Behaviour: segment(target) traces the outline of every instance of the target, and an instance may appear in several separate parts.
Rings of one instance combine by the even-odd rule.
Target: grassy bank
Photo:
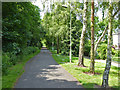
[[[72,57],[72,63],[68,63],[69,61],[69,57],[67,56],[59,55],[55,53],[57,52],[53,51],[52,52],[53,53],[52,55],[56,62],[59,64],[75,77],[83,86],[83,87],[88,88],[93,88],[95,84],[96,85],[97,85],[101,86],[102,82],[102,78],[105,66],[105,64],[104,63],[96,62],[95,65],[95,73],[98,73],[94,75],[92,75],[87,74],[84,72],[89,72],[90,60],[85,58],[84,60],[85,66],[88,66],[86,67],[78,67],[77,65],[78,61],[78,57]],[[120,68],[113,66],[111,66],[111,68],[109,78],[109,86],[112,87],[117,88],[119,87],[118,82],[118,70],[120,70]]]
[[[17,64],[9,68],[8,67],[8,71],[7,75],[2,76],[2,88],[13,88],[14,85],[17,79],[22,75],[24,71],[24,67],[27,61],[29,60],[40,52],[40,50],[37,50],[37,51],[26,56],[24,55],[22,59],[24,60],[19,60],[22,62],[17,63]]]

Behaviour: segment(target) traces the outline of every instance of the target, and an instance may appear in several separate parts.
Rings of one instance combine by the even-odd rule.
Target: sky
[[[45,3],[45,10],[43,10],[43,4],[42,4],[41,0],[37,0],[33,2],[32,3],[40,8],[40,10],[42,10],[40,13],[41,19],[43,18],[44,14],[47,10],[47,4],[48,6],[49,7],[50,7],[50,3],[49,5],[50,1],[51,0],[47,0],[49,1]],[[100,8],[97,13],[97,16],[99,16],[99,20],[102,20],[102,12]],[[97,5],[96,1],[95,4],[96,5]]]
[[[40,0],[39,0],[32,2],[32,3],[40,8],[40,10],[43,10],[43,4],[42,4]],[[43,11],[40,13],[41,17],[42,19],[44,15],[44,12]]]

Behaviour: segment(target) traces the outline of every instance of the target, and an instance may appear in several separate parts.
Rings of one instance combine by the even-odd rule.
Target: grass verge
[[[89,72],[90,60],[85,58],[84,60],[85,66],[88,66],[86,67],[78,67],[77,65],[78,61],[78,57],[72,57],[72,63],[68,63],[69,61],[69,57],[67,56],[65,56],[57,54],[56,53],[55,51],[51,51],[53,54],[52,55],[55,61],[59,64],[72,75],[84,86],[82,87],[89,88],[94,88],[94,85],[98,85],[101,86],[102,84],[102,79],[105,66],[105,63],[96,62],[95,65],[95,73],[99,73],[95,75],[90,75],[83,72]],[[109,86],[114,88],[118,88],[119,87],[118,80],[119,80],[118,77],[118,72],[120,69],[120,68],[113,66],[111,66],[109,77]]]
[[[13,66],[8,69],[8,74],[3,76],[2,77],[2,88],[13,88],[16,81],[24,72],[24,67],[27,61],[36,55],[41,51],[39,50],[38,49],[35,53],[31,54],[27,55],[29,56],[24,56],[23,59],[25,60],[20,60],[23,62],[20,62]]]

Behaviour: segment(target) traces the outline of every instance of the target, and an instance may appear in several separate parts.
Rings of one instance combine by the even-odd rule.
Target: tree
[[[102,33],[102,34],[97,41],[95,45],[94,52],[95,57],[96,55],[96,53],[98,45],[101,41],[105,34],[108,29],[108,25],[107,25]],[[117,13],[118,13],[120,9],[119,7],[117,11],[116,11],[112,17],[114,18]]]
[[[85,35],[87,27],[87,2],[88,4],[87,0],[85,0],[84,3],[84,7],[83,20],[83,27],[80,41],[79,51],[79,55],[78,66],[84,66],[84,43]]]
[[[40,39],[42,35],[38,34],[41,33],[43,31],[42,28],[41,22],[39,14],[40,11],[38,7],[34,5],[30,2],[4,2],[6,3],[2,3],[2,17],[3,15],[2,19],[2,23],[3,27],[2,26],[3,34],[3,51],[6,52],[14,52],[18,54],[22,52],[22,49],[27,47],[28,46],[37,46],[38,41],[40,44],[41,42],[39,41],[41,41]]]
[[[108,87],[108,86],[109,72],[111,67],[111,63],[112,53],[112,11],[113,9],[111,0],[110,0],[109,5],[109,24],[108,29],[109,27],[108,32],[108,39],[107,52],[107,58],[106,65],[103,76],[102,86],[104,87]]]
[[[14,65],[20,61],[21,63],[23,59],[22,59],[23,57],[36,52],[37,49],[38,51],[38,46],[40,49],[42,45],[41,43],[41,39],[43,35],[42,35],[44,30],[43,29],[41,23],[40,15],[40,11],[38,7],[34,5],[30,2],[6,2],[2,3],[2,37],[3,42],[2,43],[2,52],[3,57],[2,68],[3,75],[6,74],[7,74],[7,69],[13,65]],[[9,57],[7,59],[3,58],[5,57]]]
[[[90,70],[91,73],[94,73],[94,62],[95,64],[94,57],[94,0],[92,0],[91,5],[92,3],[91,8],[91,57]]]

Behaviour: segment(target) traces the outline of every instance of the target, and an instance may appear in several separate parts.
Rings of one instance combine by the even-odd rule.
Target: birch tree
[[[83,20],[83,28],[80,41],[79,51],[79,55],[78,66],[84,66],[84,43],[85,35],[87,27],[87,4],[88,4],[87,0],[84,0],[84,7]]]
[[[111,58],[112,54],[112,11],[113,9],[111,0],[110,0],[109,5],[109,10],[108,15],[109,13],[109,22],[108,29],[109,27],[108,32],[108,39],[107,52],[107,58],[106,65],[103,76],[102,86],[104,87],[108,87],[108,85],[109,73],[111,66],[111,60],[112,56]]]

